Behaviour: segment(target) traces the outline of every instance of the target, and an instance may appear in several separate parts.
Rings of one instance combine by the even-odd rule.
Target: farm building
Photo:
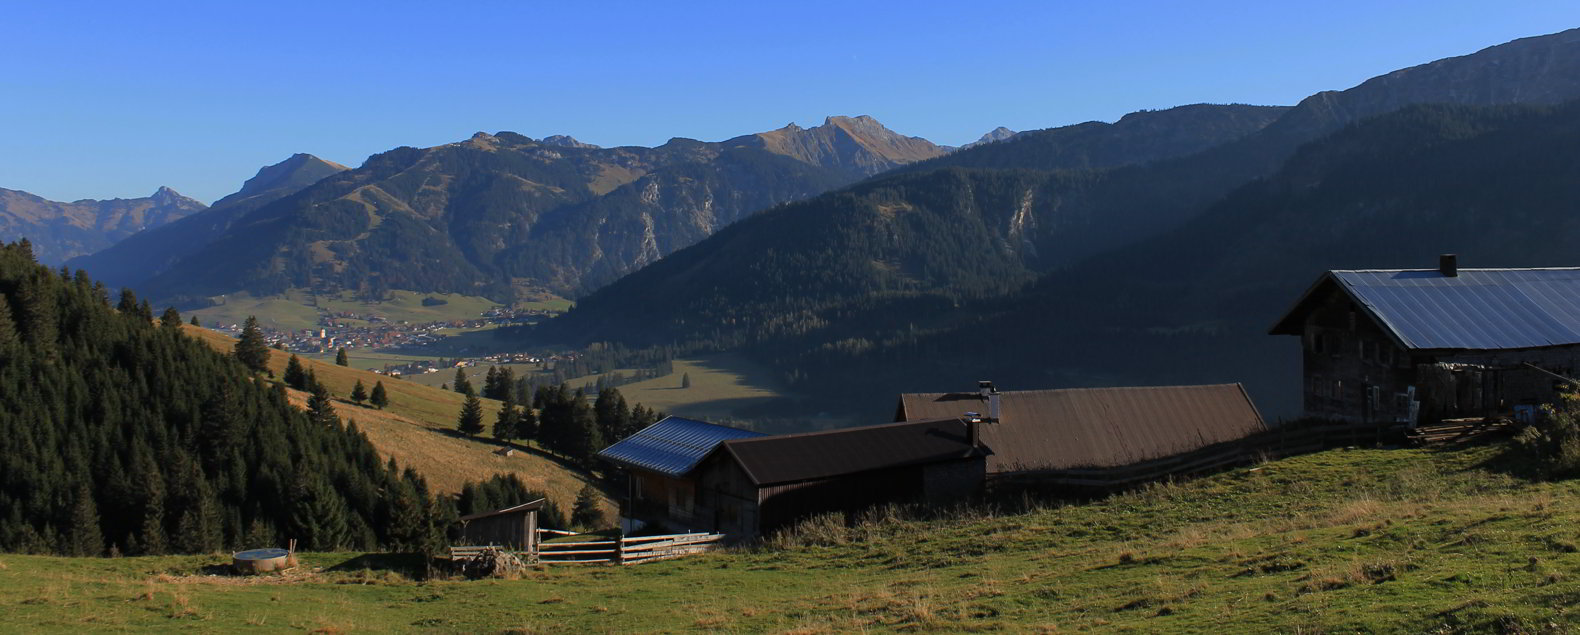
[[[829,512],[850,512],[885,502],[947,502],[967,498],[978,491],[983,480],[986,454],[975,437],[977,424],[950,417],[945,419],[887,424],[807,433],[767,436],[700,422],[687,422],[684,452],[675,450],[677,430],[645,430],[602,451],[599,455],[627,469],[631,495],[622,509],[628,527],[656,523],[670,530],[721,532],[736,538],[757,537],[811,515]],[[657,505],[644,498],[660,482],[665,491],[684,492]]]
[[[759,437],[762,433],[678,417],[669,416],[600,451],[598,457],[624,469],[627,477],[625,497],[621,504],[621,529],[630,532],[654,522],[675,530],[710,530],[716,525],[713,508],[701,504],[698,483],[693,472],[697,465],[724,440]]]
[[[545,501],[541,499],[534,501],[498,510],[459,517],[460,534],[455,542],[459,545],[482,545],[501,546],[531,553],[536,553],[539,535],[537,515]]]
[[[1247,459],[1251,451],[1243,442],[1268,430],[1241,384],[1182,386],[1094,388],[998,392],[991,382],[981,382],[976,392],[902,394],[895,415],[901,421],[957,416],[982,419],[980,438],[987,451],[986,470],[988,481],[1080,487],[1107,487],[1198,471]]]
[[[1580,368],[1580,268],[1520,269],[1459,269],[1455,256],[1445,254],[1436,270],[1342,270],[1325,272],[1271,330],[1271,334],[1300,336],[1303,350],[1304,410],[1309,417],[1415,427],[1450,419],[1510,417],[1521,420],[1533,415],[1541,404],[1554,402],[1560,387]]]

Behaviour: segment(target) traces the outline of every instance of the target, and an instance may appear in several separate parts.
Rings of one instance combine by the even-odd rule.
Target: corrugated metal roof
[[[980,438],[993,454],[987,458],[990,473],[1121,466],[1183,453],[1217,443],[1231,441],[1265,430],[1265,424],[1240,384],[1070,389],[1001,392],[1001,422],[983,425]],[[936,418],[970,412],[986,412],[987,405],[977,392],[901,394],[901,416],[907,420]]]
[[[980,450],[969,443],[967,425],[954,416],[935,420],[896,423],[816,432],[769,436],[728,441],[723,444],[758,486],[788,483],[918,464],[969,458],[981,454]]]
[[[1445,276],[1437,270],[1370,270],[1329,272],[1334,280],[1407,347],[1418,349],[1506,349],[1531,348],[1580,343],[1580,268],[1553,269],[1460,269],[1457,276]]]
[[[600,451],[597,456],[619,464],[678,477],[687,473],[722,441],[763,436],[762,433],[678,417],[670,416],[641,430],[635,434]]]

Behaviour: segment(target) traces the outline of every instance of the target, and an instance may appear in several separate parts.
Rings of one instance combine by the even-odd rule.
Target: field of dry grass
[[[463,399],[460,394],[348,367],[302,358],[303,362],[337,398],[335,406],[343,421],[354,421],[384,457],[393,457],[401,467],[410,467],[422,474],[437,491],[456,492],[467,482],[487,479],[497,473],[514,473],[531,486],[539,489],[567,510],[581,488],[588,482],[588,476],[528,446],[508,458],[493,453],[502,447],[488,439],[476,439],[459,436],[454,430]],[[358,406],[344,399],[359,379],[370,390],[376,382],[383,381],[392,403],[384,411]],[[226,334],[187,325],[187,330],[217,350],[232,351],[235,340]],[[272,350],[270,368],[276,376],[282,376],[290,354]],[[484,410],[490,422],[500,402],[484,399]],[[307,394],[291,390],[293,402],[305,406]],[[606,511],[613,511],[613,503],[605,500]]]

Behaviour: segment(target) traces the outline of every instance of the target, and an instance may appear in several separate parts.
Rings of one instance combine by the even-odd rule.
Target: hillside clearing
[[[527,580],[412,582],[357,554],[307,554],[308,565],[353,569],[309,573],[290,584],[239,583],[231,578],[193,576],[224,557],[95,559],[0,555],[0,602],[10,623],[52,629],[147,627],[227,630],[252,626],[336,630],[709,631],[849,632],[858,630],[1163,631],[1285,631],[1532,632],[1569,630],[1580,624],[1570,607],[1580,595],[1580,508],[1577,483],[1529,483],[1500,472],[1490,447],[1458,451],[1339,450],[1274,462],[1183,484],[1164,484],[1097,502],[1006,514],[948,514],[936,521],[875,520],[852,528],[824,524],[784,548],[729,552],[633,567],[550,568],[530,573]]]
[[[466,482],[484,480],[498,473],[514,473],[567,509],[589,479],[585,474],[535,450],[519,451],[509,458],[492,453],[502,447],[488,440],[465,438],[455,433],[456,422],[464,397],[460,394],[303,357],[302,361],[337,398],[335,407],[343,421],[354,421],[384,458],[394,457],[401,467],[411,467],[424,476],[437,492],[456,493]],[[392,403],[385,411],[361,407],[344,400],[359,379],[369,390],[377,381],[383,381]],[[196,335],[217,350],[232,351],[235,340],[222,333],[186,325],[187,333]],[[276,376],[282,376],[290,354],[272,350],[270,368]],[[485,418],[491,423],[500,406],[498,401],[483,399]],[[305,405],[307,394],[292,390],[293,403]],[[605,511],[614,509],[612,501],[604,500]]]

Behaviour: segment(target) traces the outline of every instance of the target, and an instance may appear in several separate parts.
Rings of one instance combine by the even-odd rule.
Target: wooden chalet
[[[985,453],[976,437],[976,424],[952,418],[773,436],[689,420],[654,430],[661,422],[603,450],[599,456],[627,470],[629,495],[622,505],[622,524],[629,530],[656,525],[669,530],[725,533],[735,539],[758,537],[812,515],[830,512],[852,512],[886,502],[947,502],[966,498],[979,491],[985,471]]]
[[[1455,255],[1443,255],[1436,270],[1340,270],[1325,272],[1272,328],[1270,334],[1300,336],[1303,350],[1304,413],[1315,418],[1416,427],[1448,419],[1501,418],[1528,420],[1542,404],[1551,403],[1580,366],[1580,268],[1520,269],[1459,269]]]
[[[1102,488],[1119,487],[1158,478],[1197,472],[1249,459],[1254,452],[1251,441],[1265,435],[1267,427],[1241,384],[999,391],[989,382],[980,382],[976,392],[901,394],[895,418],[901,421],[957,416],[980,421],[980,440],[987,451],[986,474],[990,483]]]
[[[719,524],[718,515],[724,512],[699,487],[694,470],[721,442],[733,439],[760,437],[761,433],[671,415],[600,451],[597,456],[624,470],[627,484],[621,506],[621,529],[629,533],[655,525],[676,531],[711,531]]]
[[[546,501],[538,500],[507,508],[465,516],[458,519],[460,524],[459,535],[454,544],[462,545],[498,546],[529,553],[536,553],[539,540],[538,512]]]

